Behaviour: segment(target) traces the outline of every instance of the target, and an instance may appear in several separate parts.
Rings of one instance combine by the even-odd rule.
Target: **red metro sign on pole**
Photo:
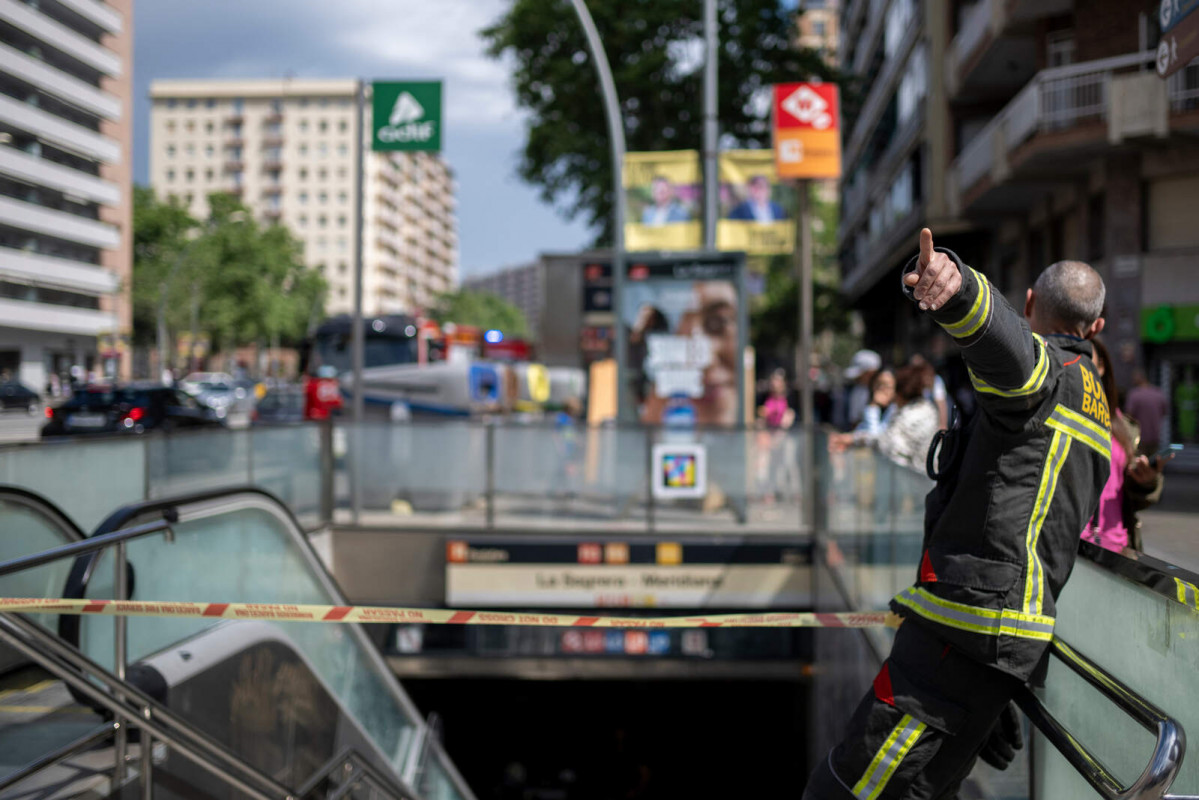
[[[818,83],[775,84],[772,108],[772,124],[775,159],[779,178],[839,178],[841,173],[839,93],[836,84]]]

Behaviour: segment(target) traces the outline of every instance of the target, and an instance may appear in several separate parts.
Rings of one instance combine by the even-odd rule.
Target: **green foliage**
[[[795,276],[795,260],[793,256],[777,256],[770,259],[766,272],[765,291],[751,310],[751,343],[755,348],[759,364],[776,363],[790,365],[794,360],[794,351],[798,341],[799,301]],[[820,200],[814,191],[809,194],[809,207],[812,212],[814,301],[814,330],[842,333],[848,329],[848,317],[839,294],[839,268],[836,256],[837,242],[838,209],[835,202],[827,203]]]
[[[230,194],[214,194],[209,197],[210,216],[203,224],[190,217],[182,206],[157,199],[150,188],[137,187],[134,196],[134,339],[142,344],[155,340],[158,304],[165,299],[166,319],[170,337],[190,328],[193,304],[197,312],[198,327],[220,350],[273,339],[293,343],[304,337],[309,321],[319,317],[327,287],[322,276],[303,265],[301,245],[286,228],[276,225],[263,227],[254,221],[248,209]]]
[[[440,324],[451,322],[457,324],[477,327],[484,330],[495,329],[502,331],[506,337],[524,338],[529,334],[523,311],[504,299],[488,292],[463,290],[440,295],[431,311],[431,317]]]
[[[528,114],[528,136],[518,167],[521,178],[541,188],[541,198],[562,208],[571,219],[581,215],[599,234],[597,243],[611,242],[612,175],[609,138],[598,81],[579,22],[568,0],[514,0],[509,10],[482,32],[492,57],[510,57],[517,102]],[[702,58],[702,7],[698,0],[609,0],[589,4],[614,74],[630,151],[697,149],[702,145]],[[768,92],[770,84],[812,78],[835,79],[834,71],[813,51],[796,48],[796,16],[777,0],[719,0],[720,40],[718,98],[723,145],[749,148],[770,147]]]

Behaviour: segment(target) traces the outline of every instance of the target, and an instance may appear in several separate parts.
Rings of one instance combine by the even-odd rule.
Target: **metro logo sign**
[[[834,84],[793,83],[774,85],[773,120],[773,135],[776,166],[780,178],[839,178],[841,173],[839,100],[838,87]]]

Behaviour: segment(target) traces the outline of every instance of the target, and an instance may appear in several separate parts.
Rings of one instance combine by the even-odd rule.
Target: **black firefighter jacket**
[[[940,448],[940,481],[926,499],[924,550],[916,584],[893,598],[892,608],[912,622],[932,627],[938,635],[971,658],[1028,681],[1045,655],[1055,627],[1055,600],[1071,572],[1081,532],[1095,514],[1110,467],[1110,411],[1097,373],[1091,362],[1091,342],[1065,336],[1038,336],[981,274],[962,263],[955,253],[939,248],[957,264],[962,276],[961,291],[941,308],[927,313],[959,343],[981,409],[966,428],[948,432]]]

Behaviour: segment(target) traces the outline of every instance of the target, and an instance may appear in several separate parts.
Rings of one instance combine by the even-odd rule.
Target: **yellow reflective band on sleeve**
[[[1179,602],[1199,612],[1199,588],[1195,585],[1175,577],[1175,581],[1177,586],[1177,597]]]
[[[851,791],[858,800],[876,800],[880,795],[902,761],[910,751],[926,728],[925,723],[919,722],[906,713],[891,732],[878,751],[863,775]]]
[[[1049,372],[1049,362],[1047,350],[1043,339],[1038,334],[1032,334],[1039,350],[1039,358],[1025,384],[1015,389],[1008,390],[995,387],[989,384],[977,376],[972,370],[968,368],[969,376],[974,387],[978,392],[1011,398],[1027,396],[1035,393],[1041,389]]]
[[[1084,444],[1110,460],[1111,450],[1110,431],[1082,414],[1059,403],[1046,421],[1046,425]]]
[[[1066,460],[1072,439],[1059,430],[1055,430],[1045,461],[1035,502],[1026,533],[1026,582],[1022,610],[1030,614],[1040,614],[1043,608],[1044,586],[1045,581],[1043,565],[1037,553],[1037,546],[1042,527],[1055,493],[1060,472]]]
[[[979,288],[978,293],[972,306],[966,316],[956,322],[940,325],[945,331],[955,338],[966,338],[977,332],[983,325],[989,316],[992,304],[991,287],[986,278],[972,268],[967,267],[974,276]]]
[[[997,636],[1004,635],[1046,641],[1052,640],[1055,618],[1039,614],[1029,614],[1010,609],[997,610],[972,606],[943,599],[920,587],[911,587],[895,597],[894,601],[931,621],[956,629],[984,635]]]

